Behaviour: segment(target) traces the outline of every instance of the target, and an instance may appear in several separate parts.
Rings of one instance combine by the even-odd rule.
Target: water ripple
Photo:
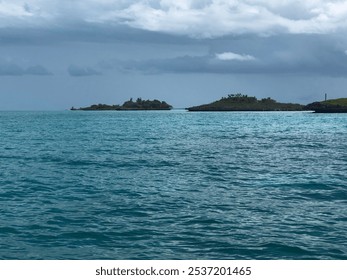
[[[0,112],[0,213],[2,221],[0,229],[0,259],[347,259],[347,240],[345,234],[347,230],[347,168],[346,115],[321,115],[301,113],[187,113],[183,111],[165,112]]]

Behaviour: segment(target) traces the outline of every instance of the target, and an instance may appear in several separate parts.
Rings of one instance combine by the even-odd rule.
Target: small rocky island
[[[314,102],[307,105],[303,108],[306,110],[314,111],[316,113],[347,113],[347,98],[340,98],[338,99],[334,99],[318,102]]]
[[[270,98],[264,98],[259,101],[256,97],[252,97],[238,93],[236,94],[230,94],[226,97],[214,102],[208,104],[197,106],[187,108],[188,111],[300,111],[304,110],[304,106],[299,104],[287,103],[280,103]]]
[[[164,101],[154,100],[143,100],[139,98],[135,101],[131,98],[127,101],[122,104],[124,105],[115,105],[99,104],[95,104],[88,107],[84,107],[77,109],[73,107],[72,106],[71,110],[95,111],[117,110],[119,110],[117,111],[124,110],[171,110],[172,106],[168,104]]]

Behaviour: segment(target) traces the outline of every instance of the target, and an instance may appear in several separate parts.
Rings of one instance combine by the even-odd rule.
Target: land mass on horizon
[[[99,104],[95,104],[88,107],[82,107],[78,109],[73,107],[72,106],[71,110],[94,111],[119,110],[171,110],[172,108],[173,107],[164,101],[160,101],[156,99],[154,100],[144,100],[138,97],[136,101],[135,101],[131,98],[127,101],[122,104],[124,105],[115,105]]]
[[[256,97],[253,97],[239,93],[235,94],[229,94],[229,95],[211,103],[186,108],[186,110],[193,112],[196,111],[313,111],[316,113],[347,113],[347,98],[332,99],[323,101],[314,102],[307,105],[303,105],[296,103],[281,103],[269,97],[258,100]],[[71,110],[94,111],[108,111],[115,110],[119,111],[124,110],[171,110],[173,107],[164,101],[154,100],[144,100],[139,98],[135,101],[131,98],[129,100],[120,105],[95,104],[87,107],[76,108],[72,107]]]
[[[347,98],[332,99],[318,102],[314,102],[307,105],[303,105],[295,103],[281,103],[269,97],[258,100],[256,97],[252,97],[238,93],[236,94],[230,94],[226,97],[222,97],[221,99],[208,104],[207,104],[186,108],[187,110],[192,112],[197,111],[313,111],[316,113],[347,113]]]
[[[316,113],[347,113],[347,98],[338,98],[340,99],[335,99],[327,100],[319,102],[314,102],[309,104],[304,107],[305,110],[310,110],[315,112]]]
[[[282,103],[278,102],[270,97],[259,100],[255,97],[252,97],[238,93],[236,94],[230,94],[226,97],[223,97],[219,100],[211,103],[187,108],[188,111],[300,111],[304,110],[304,105],[291,103]]]

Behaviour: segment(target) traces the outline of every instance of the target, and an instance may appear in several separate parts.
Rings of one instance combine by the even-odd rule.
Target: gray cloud
[[[25,29],[30,28],[53,29],[59,26],[65,29],[80,24],[100,26],[106,27],[123,25],[138,29],[173,34],[186,35],[197,38],[210,38],[223,36],[231,34],[260,34],[264,35],[288,33],[295,34],[327,34],[347,28],[347,1],[325,0],[306,1],[292,0],[288,1],[268,0],[236,0],[232,1],[226,0],[188,0],[184,1],[170,0],[124,0],[120,1],[116,0],[101,1],[97,0],[76,1],[62,0],[32,0],[25,3],[21,0],[0,1],[0,28],[16,27]]]
[[[101,72],[94,69],[90,67],[85,67],[74,65],[70,65],[68,68],[68,72],[70,76],[76,77],[91,76],[97,75],[101,75]]]
[[[109,67],[113,64],[115,69],[120,69],[125,72],[129,72],[136,71],[148,74],[173,73],[205,73],[228,74],[304,74],[309,75],[314,74],[329,76],[347,76],[347,57],[345,45],[337,40],[337,38],[320,35],[284,35],[282,36],[262,38],[250,36],[252,37],[225,39],[223,42],[211,40],[210,53],[206,55],[195,56],[189,55],[170,58],[159,59],[137,60],[119,61],[121,60],[110,61],[103,64]]]
[[[26,69],[20,66],[13,62],[2,61],[2,63],[0,60],[0,76],[16,76],[31,75],[44,76],[48,75],[52,75],[52,73],[47,70],[47,69],[40,65],[30,66]]]
[[[25,74],[25,72],[22,68],[15,64],[10,62],[0,62],[0,75],[5,76],[20,76]]]

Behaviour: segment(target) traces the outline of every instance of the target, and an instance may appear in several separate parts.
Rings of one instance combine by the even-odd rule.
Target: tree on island
[[[257,98],[255,97],[250,97],[241,93],[237,93],[235,94],[228,94],[227,97],[222,97],[221,101],[222,100],[230,102],[234,102],[239,103],[243,102],[250,103],[257,102]]]

